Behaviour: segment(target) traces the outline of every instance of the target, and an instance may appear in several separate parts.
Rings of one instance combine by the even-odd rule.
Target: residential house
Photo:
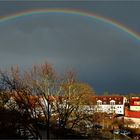
[[[125,106],[126,98],[127,97],[121,96],[114,96],[108,95],[110,96],[96,96],[95,99],[95,111],[99,112],[103,112],[112,113],[124,115]]]

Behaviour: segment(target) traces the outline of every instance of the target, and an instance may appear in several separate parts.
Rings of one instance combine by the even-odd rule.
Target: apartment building
[[[95,103],[94,110],[98,112],[103,112],[112,113],[124,115],[125,109],[125,102],[127,101],[126,98],[127,97],[121,96],[96,96],[95,99]]]

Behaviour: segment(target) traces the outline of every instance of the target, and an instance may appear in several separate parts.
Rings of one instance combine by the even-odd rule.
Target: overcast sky
[[[105,91],[123,93],[136,92],[140,92],[140,40],[134,38],[120,29],[114,27],[109,24],[87,17],[73,14],[59,13],[53,13],[39,14],[30,16],[26,16],[3,22],[0,22],[0,67],[5,68],[12,65],[18,64],[22,67],[27,67],[35,64],[42,63],[47,60],[49,63],[53,64],[56,69],[60,71],[64,71],[70,69],[74,69],[77,73],[80,80],[88,83],[93,86],[93,87],[97,93],[101,93]],[[138,33],[140,33],[140,2],[136,1],[113,2],[102,1],[98,2],[94,1],[83,2],[85,1],[73,2],[68,1],[66,2],[61,1],[45,2],[35,2],[31,1],[11,2],[10,1],[4,2],[0,1],[0,17],[32,9],[46,9],[50,8],[71,9],[85,11],[103,16],[104,17],[112,19],[128,27]]]

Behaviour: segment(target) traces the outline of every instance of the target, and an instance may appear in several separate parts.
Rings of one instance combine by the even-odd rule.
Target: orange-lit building
[[[130,100],[130,110],[133,111],[140,111],[140,97],[131,97]]]
[[[128,117],[136,118],[140,118],[140,112],[139,111],[135,111],[129,110],[126,106],[125,111],[125,116]]]
[[[124,120],[127,121],[134,122],[127,125],[130,127],[135,128],[140,128],[140,111],[133,111],[126,107],[125,108],[125,113]]]
[[[125,111],[125,116],[128,117],[136,118],[140,118],[140,97],[131,97],[129,101],[130,103],[130,108],[127,108],[126,106]]]
[[[140,126],[140,97],[131,97],[129,101],[130,103],[130,108],[126,107],[125,108],[125,115],[124,119],[127,120],[134,122],[131,124],[129,124],[129,126],[135,128],[139,128]]]

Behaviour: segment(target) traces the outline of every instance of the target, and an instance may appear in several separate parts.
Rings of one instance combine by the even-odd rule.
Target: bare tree
[[[50,120],[52,115],[52,111],[58,115],[59,121],[59,127],[63,129],[67,127],[71,129],[78,128],[80,124],[84,121],[90,121],[90,119],[92,108],[92,103],[88,99],[95,94],[94,90],[88,84],[84,83],[78,81],[75,73],[71,71],[66,73],[62,76],[59,77],[52,66],[46,62],[46,63],[39,65],[34,65],[31,69],[24,71],[20,71],[18,67],[13,67],[8,71],[0,71],[0,89],[1,93],[8,93],[7,98],[11,100],[12,97],[12,102],[8,102],[3,100],[3,104],[5,104],[13,109],[17,110],[23,117],[22,122],[23,124],[34,132],[34,127],[33,119],[36,124],[36,120],[40,117],[44,117],[46,122],[47,130],[47,139],[50,139]],[[1,94],[0,98],[3,98],[3,94]],[[38,130],[37,133],[39,135]]]
[[[10,109],[14,110],[14,109],[20,113],[22,117],[22,119],[20,119],[20,123],[26,128],[28,128],[30,123],[33,125],[32,120],[33,113],[33,109],[31,105],[30,106],[30,102],[29,98],[32,93],[32,91],[30,85],[27,85],[26,82],[29,79],[25,79],[24,75],[21,73],[18,67],[18,66],[16,67],[10,67],[12,68],[8,71],[1,71],[0,74],[0,84],[2,88],[8,95],[10,97],[8,103],[7,101],[6,108],[7,106],[9,110]],[[34,125],[34,128],[36,131],[36,133],[39,137],[39,134],[37,128],[36,129]],[[32,130],[34,130],[33,129],[29,129]]]
[[[32,71],[26,72],[26,77],[28,77],[28,82],[30,86],[31,84],[32,90],[32,92],[40,97],[39,103],[45,117],[46,122],[47,126],[47,139],[51,138],[50,137],[50,131],[49,133],[50,125],[50,121],[51,113],[52,103],[51,98],[55,91],[56,75],[56,74],[52,66],[46,62],[46,63],[40,65],[36,65],[30,70]]]
[[[69,127],[67,128],[73,129],[73,128],[78,126],[79,122],[88,118],[89,114],[87,113],[85,113],[84,107],[88,105],[89,107],[90,105],[86,102],[90,102],[86,99],[88,99],[88,96],[90,96],[94,94],[94,92],[92,88],[87,84],[78,82],[76,79],[75,73],[73,72],[68,72],[64,77],[60,83],[60,88],[57,95],[56,103],[55,108],[56,106],[56,114],[58,114],[59,123],[59,127],[65,129],[63,128]]]

